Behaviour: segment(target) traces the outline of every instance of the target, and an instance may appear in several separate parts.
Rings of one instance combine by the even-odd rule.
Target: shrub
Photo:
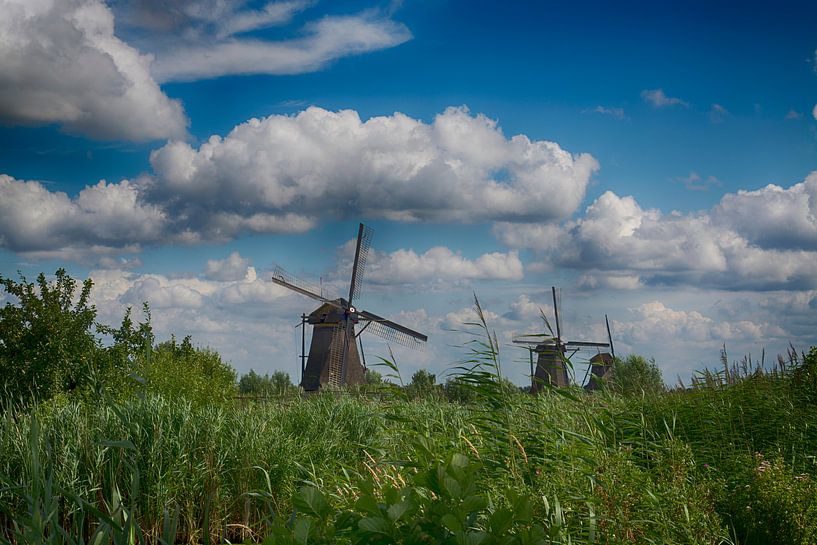
[[[192,345],[191,336],[186,336],[180,344],[176,342],[175,337],[158,345],[141,359],[137,372],[143,380],[147,391],[157,393],[167,397],[185,399],[197,405],[223,402],[232,398],[236,393],[236,372],[230,365],[222,361],[218,353],[208,348],[197,348]]]
[[[623,395],[638,395],[643,392],[652,393],[664,391],[665,387],[660,370],[653,359],[648,360],[642,356],[632,354],[623,359],[615,358],[613,366],[612,388]]]
[[[17,303],[8,302],[0,311],[0,384],[4,396],[10,396],[25,403],[35,399],[47,399],[61,392],[69,392],[87,385],[100,346],[92,331],[97,311],[89,302],[92,280],[85,280],[77,297],[77,283],[61,268],[56,271],[55,280],[49,283],[42,272],[34,283],[29,283],[21,273],[19,282],[0,276],[0,286],[10,295],[17,299]]]

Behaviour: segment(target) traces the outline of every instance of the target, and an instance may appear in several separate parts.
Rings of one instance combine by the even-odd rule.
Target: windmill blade
[[[556,325],[557,339],[561,340],[561,326],[559,314],[560,314],[561,290],[559,290],[559,296],[557,301],[557,291],[555,285],[552,288],[552,294],[554,310]]]
[[[608,343],[590,342],[582,341],[566,341],[565,346],[578,348],[585,347],[597,347],[606,348],[611,345]]]
[[[364,272],[370,247],[374,232],[373,229],[360,223],[359,228],[353,268],[348,301],[351,307],[352,301],[359,296],[361,290]]]
[[[294,276],[277,265],[272,275],[272,281],[276,284],[283,286],[293,291],[336,307],[342,310],[346,310],[342,306],[333,301],[322,296],[317,288],[313,285]]]
[[[421,348],[427,340],[427,336],[411,329],[366,311],[360,311],[358,315],[360,319],[369,322],[361,331],[366,330],[388,341],[393,342],[411,348]]]
[[[615,359],[615,352],[614,348],[613,343],[608,317],[605,313],[605,319],[607,330],[609,343],[612,357]]]

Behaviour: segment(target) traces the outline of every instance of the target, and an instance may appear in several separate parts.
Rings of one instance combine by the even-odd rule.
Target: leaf
[[[307,544],[314,525],[312,520],[304,518],[299,518],[295,523],[293,533],[296,543],[303,545]]]
[[[391,520],[395,522],[399,520],[408,514],[409,515],[413,514],[418,510],[416,505],[410,498],[399,503],[390,506],[388,510],[388,515]]]
[[[366,532],[385,535],[389,535],[389,526],[386,519],[378,517],[366,517],[357,522],[360,529]]]
[[[489,521],[489,528],[494,536],[498,536],[507,532],[510,528],[513,522],[514,517],[513,512],[505,508],[500,508],[491,514]]]
[[[355,504],[355,506],[358,510],[371,515],[378,516],[382,515],[381,508],[377,501],[373,496],[369,495],[364,495],[359,498]]]
[[[302,512],[313,515],[319,518],[324,518],[329,512],[330,508],[324,496],[317,488],[310,486],[306,486],[301,488],[293,499],[293,505]]]
[[[470,513],[471,512],[479,511],[487,507],[488,503],[487,499],[485,497],[477,495],[472,495],[466,497],[463,501],[462,506],[465,511]]]
[[[451,513],[447,513],[442,516],[440,521],[443,526],[453,533],[459,532],[463,532],[463,526],[460,520]]]

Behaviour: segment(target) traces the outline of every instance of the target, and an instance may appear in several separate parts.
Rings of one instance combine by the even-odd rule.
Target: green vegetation
[[[396,365],[385,361],[386,378],[372,371],[364,388],[346,393],[260,398],[294,389],[286,374],[236,376],[214,351],[193,347],[189,338],[156,344],[148,320],[134,325],[128,311],[118,329],[96,326],[108,344],[93,335],[95,311],[64,274],[54,283],[41,282],[3,309],[0,341],[5,391],[0,421],[0,543],[96,544],[254,542],[289,544],[375,544],[734,543],[814,543],[817,538],[817,395],[817,348],[800,355],[794,352],[773,371],[745,367],[702,373],[692,389],[665,390],[653,363],[634,355],[616,363],[618,386],[590,395],[578,389],[548,389],[538,397],[522,393],[504,378],[497,345],[477,303],[478,327],[464,359],[441,386],[428,371],[418,371],[404,388]],[[36,331],[49,325],[51,315],[69,331],[54,333],[62,345],[41,339]],[[28,284],[4,283],[7,289]]]

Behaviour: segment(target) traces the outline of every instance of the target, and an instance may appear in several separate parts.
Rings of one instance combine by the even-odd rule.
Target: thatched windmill
[[[417,348],[427,341],[427,336],[370,312],[356,308],[352,303],[360,294],[367,257],[374,231],[360,223],[348,299],[340,298],[331,299],[324,297],[319,289],[294,277],[279,267],[275,268],[272,279],[275,283],[322,302],[321,306],[308,315],[306,322],[313,326],[313,333],[306,365],[303,371],[301,386],[307,391],[313,391],[328,385],[339,386],[363,383],[365,369],[355,342],[361,333],[368,331],[389,341],[410,347]],[[357,333],[354,327],[361,324]]]
[[[587,348],[595,348],[598,352],[599,348],[607,348],[612,346],[612,339],[607,343],[582,341],[564,341],[561,336],[561,326],[559,314],[559,306],[556,295],[556,288],[552,287],[553,304],[555,317],[556,334],[555,337],[546,316],[542,312],[542,317],[549,331],[542,334],[520,336],[513,340],[514,344],[524,345],[528,348],[531,358],[531,393],[537,393],[545,386],[568,387],[570,383],[566,362],[579,350]],[[535,371],[533,367],[533,354],[537,354]]]

